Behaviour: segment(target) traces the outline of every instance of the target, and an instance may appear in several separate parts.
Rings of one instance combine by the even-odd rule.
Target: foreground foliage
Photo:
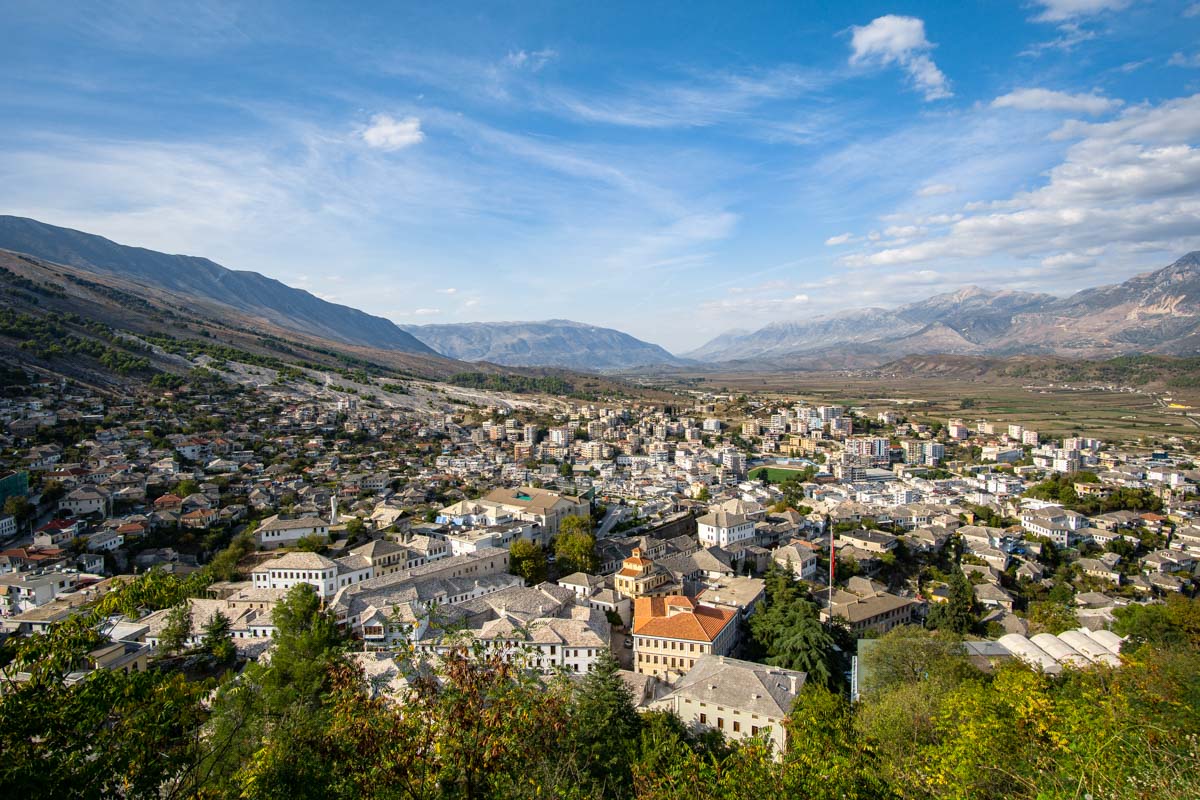
[[[278,638],[270,657],[218,682],[186,680],[176,668],[128,675],[99,671],[69,685],[63,681],[100,641],[89,619],[81,616],[6,649],[4,675],[28,680],[5,682],[0,708],[0,784],[13,797],[444,798],[824,798],[1192,798],[1200,796],[1200,778],[1194,769],[1200,723],[1200,639],[1196,601],[1179,598],[1160,609],[1127,612],[1120,623],[1130,638],[1124,666],[1048,677],[1011,662],[985,673],[966,660],[955,632],[900,628],[879,639],[862,657],[863,698],[853,705],[815,679],[806,684],[789,718],[787,751],[773,754],[766,740],[729,744],[715,733],[694,733],[670,713],[636,713],[627,685],[610,658],[588,676],[538,676],[520,663],[466,642],[441,659],[436,673],[412,653],[401,652],[391,691],[366,679],[311,587],[300,585],[275,610]],[[775,626],[808,621],[788,581],[773,576],[776,612],[764,617],[767,636],[783,636]],[[172,601],[178,589],[159,577],[154,585],[126,589],[139,600]],[[823,650],[772,640],[774,659]]]

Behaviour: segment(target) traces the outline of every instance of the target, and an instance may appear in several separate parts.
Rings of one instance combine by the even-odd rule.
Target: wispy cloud
[[[1011,108],[1028,111],[1055,111],[1099,115],[1123,105],[1121,101],[1096,94],[1075,94],[1038,88],[1022,88],[996,98],[991,105],[996,108]]]
[[[523,69],[535,72],[542,70],[547,64],[558,58],[558,52],[551,48],[544,48],[539,50],[529,51],[523,49],[509,52],[504,59],[504,65],[514,69]]]
[[[1094,19],[1107,13],[1121,11],[1131,5],[1132,0],[1035,0],[1035,5],[1042,10],[1031,21],[1056,24],[1060,35],[1055,39],[1034,44],[1020,54],[1026,56],[1038,56],[1049,50],[1070,51],[1080,44],[1096,38],[1098,33],[1084,25]]]
[[[1123,10],[1131,4],[1132,0],[1035,0],[1035,5],[1043,10],[1033,19],[1043,22],[1063,22],[1093,16],[1107,12]]]
[[[688,128],[707,127],[727,122],[747,121],[747,114],[765,103],[804,95],[828,83],[828,77],[814,71],[790,67],[780,67],[769,70],[697,76],[685,76],[673,81],[644,82],[621,87],[615,91],[593,91],[583,94],[560,87],[542,89],[534,98],[547,110],[588,122],[637,128]]]
[[[1180,251],[1200,246],[1200,205],[1193,188],[1200,183],[1200,150],[1192,144],[1200,134],[1200,94],[1151,106],[1132,107],[1110,123],[1067,123],[1057,135],[1074,140],[1064,160],[1050,171],[1045,185],[998,201],[973,204],[962,218],[901,244],[882,242],[880,247],[849,256],[845,263],[860,268],[999,257],[1039,259],[1041,279],[1054,280],[1048,271],[1057,268],[1079,269],[1079,252],[1094,256],[1133,248]]]
[[[956,191],[956,186],[944,183],[931,183],[921,187],[916,194],[920,197],[935,197],[952,193]]]

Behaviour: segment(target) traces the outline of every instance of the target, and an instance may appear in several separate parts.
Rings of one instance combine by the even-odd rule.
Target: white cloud
[[[450,287],[446,288],[437,290],[439,293],[451,295],[455,294],[458,291],[456,287]]]
[[[1125,63],[1116,69],[1121,72],[1127,74],[1133,72],[1151,63],[1153,59],[1149,58]]]
[[[442,310],[435,308],[417,308],[412,313],[417,316],[428,316],[440,314]]]
[[[1047,50],[1054,49],[1061,50],[1065,52],[1070,51],[1077,45],[1096,38],[1096,32],[1084,28],[1075,23],[1065,22],[1057,26],[1061,35],[1057,38],[1052,40],[1033,44],[1027,49],[1021,52],[1021,56],[1038,56]]]
[[[850,65],[898,65],[907,71],[916,88],[923,93],[926,100],[944,99],[952,96],[947,78],[927,54],[935,46],[927,40],[923,20],[913,17],[886,15],[877,18],[865,26],[853,26],[852,33]]]
[[[923,186],[917,193],[919,197],[930,197],[943,195],[952,193],[956,191],[956,187],[952,185],[943,183],[936,183]]]
[[[1193,144],[1200,139],[1200,94],[1162,103],[1131,108],[1112,121],[1099,123],[1068,122],[1057,136],[1077,140],[1068,148],[1064,160],[1049,171],[1045,185],[1001,200],[974,204],[971,211],[946,227],[903,243],[887,243],[844,259],[851,267],[882,267],[939,260],[970,262],[990,258],[1039,259],[1044,271],[1081,268],[1081,253],[1099,262],[1101,256],[1135,249],[1180,252],[1200,246],[1200,148]]]
[[[1180,52],[1176,52],[1171,57],[1167,63],[1171,66],[1189,68],[1196,68],[1200,67],[1200,53],[1190,56],[1186,56]]]
[[[844,233],[827,238],[824,243],[827,246],[839,246],[851,242],[854,237],[853,233]]]
[[[559,55],[556,50],[548,48],[535,51],[518,50],[508,53],[504,60],[505,65],[514,69],[526,69],[537,73],[550,62],[556,59]]]
[[[419,119],[412,116],[397,120],[386,114],[378,114],[372,117],[371,125],[361,132],[361,137],[365,143],[371,147],[387,151],[399,150],[420,143],[425,138]]]
[[[1097,250],[1093,250],[1087,253],[1071,252],[1060,253],[1041,259],[1041,266],[1050,271],[1055,272],[1075,270],[1093,267],[1096,263]]]
[[[735,312],[739,314],[752,314],[770,317],[788,316],[794,312],[796,308],[811,302],[807,293],[798,293],[788,297],[778,297],[766,295],[726,297],[701,303],[701,308],[707,311],[724,313]],[[740,294],[732,291],[731,294]]]
[[[823,85],[828,79],[810,72],[786,66],[764,71],[708,74],[684,80],[636,85],[618,93],[591,92],[580,94],[558,88],[541,91],[540,100],[548,110],[584,121],[638,128],[675,128],[706,127],[728,122],[744,121],[747,113],[766,103],[797,97]],[[811,137],[812,133],[805,125],[802,135]]]
[[[1027,111],[1057,111],[1095,115],[1102,114],[1121,105],[1121,101],[1104,97],[1097,94],[1073,94],[1039,88],[1022,88],[996,98],[991,104],[993,108],[1010,108]]]
[[[1183,16],[1188,18],[1200,16],[1200,2],[1196,2],[1188,6],[1184,11]]]
[[[1036,4],[1044,10],[1033,19],[1037,21],[1052,22],[1063,22],[1075,19],[1097,15],[1105,12],[1122,10],[1130,5],[1133,0],[1035,0]]]
[[[1079,44],[1096,38],[1096,32],[1083,27],[1083,23],[1090,18],[1096,17],[1107,12],[1114,12],[1122,10],[1131,4],[1133,0],[1035,0],[1036,5],[1041,8],[1041,12],[1032,18],[1032,21],[1056,24],[1060,34],[1057,39],[1035,44],[1020,54],[1026,56],[1037,56],[1049,49],[1069,51]]]

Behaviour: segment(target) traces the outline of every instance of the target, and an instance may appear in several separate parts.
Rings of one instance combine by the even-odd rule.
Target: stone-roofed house
[[[477,500],[463,501],[443,509],[439,514],[438,521],[464,525],[486,524],[493,525],[516,520],[537,523],[548,537],[556,535],[562,520],[570,516],[590,516],[590,502],[580,497],[529,487],[514,488],[497,488]]]
[[[861,635],[869,629],[884,633],[897,626],[910,623],[919,605],[911,599],[887,593],[882,585],[861,577],[852,577],[847,583],[847,589],[834,591],[831,607],[823,608],[820,613],[821,621],[827,621],[830,615],[844,619],[856,634]]]
[[[264,519],[255,532],[255,537],[263,548],[271,548],[293,544],[308,536],[315,536],[327,537],[329,532],[329,523],[319,517],[313,516],[306,516],[295,518],[284,518],[277,514]]]
[[[811,580],[816,576],[818,569],[818,557],[816,551],[805,543],[793,542],[782,546],[773,551],[771,556],[774,563],[785,569],[790,569],[795,576],[803,580]]]
[[[68,511],[77,516],[88,516],[94,514],[105,516],[110,512],[111,506],[110,492],[100,487],[88,485],[75,489],[63,497],[59,503],[59,509]]]
[[[696,595],[696,601],[709,605],[734,609],[746,620],[765,598],[765,583],[764,579],[740,576],[721,578],[711,583]]]
[[[889,552],[896,548],[898,542],[897,537],[883,532],[865,529],[859,529],[842,533],[837,536],[836,546],[840,547],[852,547],[872,553],[880,554]]]
[[[755,535],[754,521],[744,515],[730,512],[723,509],[718,509],[697,519],[697,533],[701,545],[710,547],[715,546],[726,548],[735,543],[753,540]]]
[[[410,551],[404,546],[385,539],[377,539],[351,549],[350,554],[361,556],[369,561],[373,568],[373,576],[377,577],[393,573],[407,567],[410,559]]]
[[[585,600],[593,594],[603,588],[606,582],[605,577],[592,575],[582,572],[575,572],[558,580],[558,585],[571,590],[578,597]]]
[[[785,751],[787,740],[785,722],[806,679],[806,673],[715,655],[705,655],[677,682],[671,692],[651,707],[673,711],[689,727],[696,731],[717,730],[733,741],[757,737],[767,737],[777,758]]]
[[[353,554],[334,560],[315,553],[303,552],[293,552],[265,562],[254,569],[251,574],[254,587],[260,589],[289,589],[300,583],[310,583],[322,599],[329,600],[339,589],[371,579],[374,575],[371,561],[361,554]]]

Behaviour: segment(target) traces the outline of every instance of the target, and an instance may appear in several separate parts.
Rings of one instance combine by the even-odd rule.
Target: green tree
[[[233,661],[236,656],[236,649],[233,644],[229,619],[218,610],[205,624],[203,628],[202,647],[220,664],[227,664]]]
[[[894,795],[881,778],[876,758],[869,746],[854,730],[851,706],[843,696],[817,684],[806,682],[794,704],[786,724],[789,734],[789,745],[783,759],[783,772],[778,794],[785,797],[824,798],[887,798]]]
[[[1112,629],[1127,639],[1122,651],[1133,651],[1142,648],[1151,648],[1163,650],[1190,649],[1200,653],[1200,599],[1171,594],[1164,603],[1146,604],[1132,604],[1114,609],[1115,622]]]
[[[949,580],[950,596],[946,602],[934,605],[926,620],[927,627],[959,635],[965,635],[971,632],[978,626],[979,620],[977,609],[977,604],[972,586],[960,569],[955,569]]]
[[[63,484],[57,480],[47,480],[42,489],[42,501],[49,503],[56,503],[66,494],[66,490]]]
[[[1051,600],[1030,602],[1028,608],[1028,618],[1031,635],[1044,632],[1056,635],[1065,631],[1078,627],[1079,623],[1074,613],[1067,604]]]
[[[179,653],[185,649],[192,634],[191,605],[185,600],[168,611],[163,629],[160,633],[159,645],[163,652],[170,654]]]
[[[16,495],[6,499],[3,508],[3,514],[7,516],[12,516],[20,525],[25,522],[34,514],[34,508],[27,498],[23,496]]]
[[[590,519],[580,516],[569,516],[561,522],[555,544],[555,554],[559,569],[564,574],[575,572],[595,573],[599,566],[595,548],[596,540],[592,532]]]
[[[509,572],[525,579],[527,585],[535,585],[546,580],[547,570],[546,554],[541,547],[529,539],[517,539],[511,546],[509,552]]]
[[[764,576],[766,599],[749,618],[750,647],[758,649],[766,662],[775,666],[807,672],[811,680],[826,686],[839,685],[845,666],[839,653],[843,644],[849,646],[849,633],[839,625],[825,625],[820,622],[818,608],[790,571],[779,570],[773,563]]]
[[[590,673],[583,678],[572,705],[571,720],[573,757],[584,789],[593,796],[614,797],[629,797],[633,788],[632,764],[643,721],[634,706],[631,691],[619,673],[619,665],[608,651],[604,649]]]
[[[246,530],[234,537],[228,546],[214,556],[207,568],[214,580],[225,581],[235,580],[239,575],[237,567],[242,558],[256,549],[256,543],[253,534],[250,530]]]
[[[347,539],[352,541],[364,535],[366,527],[364,521],[358,517],[354,517],[347,522],[345,528]]]
[[[319,552],[326,547],[327,541],[324,535],[314,533],[301,537],[296,543],[296,548],[301,551],[308,552]]]
[[[966,660],[961,638],[951,631],[929,631],[913,625],[903,625],[893,629],[863,648],[859,660],[860,688],[864,693],[885,692],[899,686],[910,685],[932,680],[957,682],[964,677],[977,671]]]
[[[326,668],[340,650],[341,636],[332,615],[322,608],[322,601],[311,584],[300,583],[290,589],[284,599],[276,605],[271,614],[277,631],[270,661],[271,667],[263,684],[269,689],[315,703],[325,682]]]

